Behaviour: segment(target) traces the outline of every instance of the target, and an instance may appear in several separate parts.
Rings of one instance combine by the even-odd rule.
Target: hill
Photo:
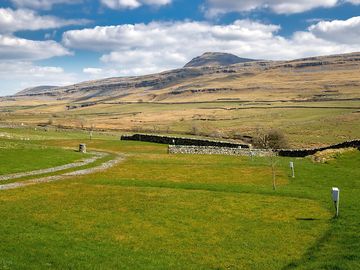
[[[118,77],[92,81],[61,87],[40,87],[24,90],[16,95],[16,101],[29,97],[33,99],[60,100],[70,103],[109,102],[182,102],[205,101],[215,101],[219,99],[258,100],[309,100],[318,99],[323,100],[358,97],[358,88],[360,84],[360,79],[357,75],[360,65],[360,53],[317,57],[286,61],[256,61],[240,63],[226,66],[204,66],[183,68],[150,75],[133,77]]]
[[[207,52],[202,55],[193,59],[188,63],[184,66],[185,68],[190,67],[194,67],[215,66],[227,66],[239,63],[243,63],[257,61],[253,59],[241,58],[235,55],[226,53],[211,52]]]
[[[28,95],[40,93],[48,91],[52,89],[57,88],[57,86],[47,86],[43,85],[45,86],[41,86],[31,87],[27,88],[17,93],[16,95],[20,95],[20,96],[24,95]]]
[[[207,66],[182,68],[145,76],[109,78],[85,82],[67,86],[48,89],[42,88],[24,91],[12,97],[0,98],[0,124],[7,124],[51,125],[59,127],[68,127],[108,129],[136,132],[187,134],[225,138],[244,138],[244,136],[256,136],[259,130],[281,129],[289,139],[290,144],[295,147],[305,147],[325,145],[360,138],[360,79],[358,75],[360,68],[360,53],[348,54],[315,57],[285,61],[257,61],[241,63],[225,66]]]

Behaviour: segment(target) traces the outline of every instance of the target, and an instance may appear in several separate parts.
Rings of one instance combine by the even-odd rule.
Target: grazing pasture
[[[62,165],[76,161],[88,156],[79,153],[73,150],[42,146],[35,145],[28,143],[19,142],[15,140],[8,141],[0,140],[0,158],[1,162],[0,169],[0,175],[11,174],[53,167]]]
[[[63,163],[77,159],[80,154],[63,148],[76,148],[79,143],[86,143],[88,149],[111,153],[108,159],[120,153],[126,157],[124,161],[102,172],[72,177],[52,183],[46,183],[10,190],[0,190],[0,269],[214,269],[358,269],[360,265],[360,200],[360,152],[356,150],[341,153],[325,163],[314,163],[310,158],[292,159],[279,157],[276,169],[277,191],[272,190],[271,170],[268,158],[253,158],[228,156],[168,155],[166,146],[140,142],[119,141],[115,136],[104,134],[94,134],[93,140],[89,140],[87,133],[72,133],[33,131],[27,133],[27,129],[8,130],[7,134],[28,136],[29,141],[1,138],[0,143],[9,147],[0,148],[0,156],[12,151],[11,144],[26,145],[25,149],[41,149],[47,151]],[[340,217],[336,220],[330,194],[331,186],[340,187]],[[1,164],[8,172],[18,170],[19,165],[6,159]],[[290,178],[289,161],[294,161],[296,178]],[[51,164],[39,163],[34,160],[34,164],[46,167]]]

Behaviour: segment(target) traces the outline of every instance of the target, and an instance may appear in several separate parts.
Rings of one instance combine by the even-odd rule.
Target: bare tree
[[[93,136],[93,131],[95,128],[95,124],[93,123],[92,122],[90,126],[89,137],[91,141]]]
[[[48,125],[53,125],[54,121],[52,116],[50,117],[49,118],[47,124]]]
[[[191,129],[190,134],[195,135],[200,135],[200,127],[195,123],[193,123],[191,127]]]
[[[271,168],[272,174],[272,180],[273,190],[276,190],[276,166],[278,162],[277,155],[275,150],[286,148],[288,145],[287,141],[284,135],[281,131],[273,129],[267,132],[260,132],[258,131],[255,137],[253,142],[255,147],[257,148],[266,149],[270,151],[271,151],[269,155],[269,163]]]
[[[256,148],[267,149],[277,150],[278,149],[287,148],[288,144],[286,139],[284,135],[281,131],[274,129],[271,130],[267,132],[257,131],[257,133],[254,139],[253,143]]]
[[[75,118],[77,127],[78,127],[82,129],[84,129],[86,125],[87,122],[85,118],[81,116],[78,116]]]

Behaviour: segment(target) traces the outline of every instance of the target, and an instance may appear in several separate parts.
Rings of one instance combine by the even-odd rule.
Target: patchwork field
[[[56,181],[0,191],[0,269],[218,269],[360,269],[359,193],[360,189],[360,152],[355,150],[336,155],[326,163],[313,163],[310,158],[295,159],[296,179],[290,178],[289,158],[279,158],[277,168],[277,191],[272,190],[271,171],[268,158],[255,158],[219,156],[168,155],[166,146],[147,143],[118,141],[118,134],[94,133],[91,141],[87,132],[62,132],[27,129],[7,129],[0,129],[0,136],[1,175],[69,163],[84,157],[79,153],[74,152],[80,142],[86,143],[90,151],[100,151],[109,153],[108,160],[120,155],[124,157],[123,161],[102,171],[60,179]],[[331,186],[338,186],[341,191],[340,218],[333,219],[333,206],[330,196]],[[13,149],[23,153],[19,162],[14,162]],[[32,156],[34,162],[27,162],[26,155]],[[20,178],[12,181],[25,182],[29,180]],[[27,168],[19,163],[29,163]],[[97,166],[96,162],[86,167]],[[54,172],[55,177],[63,172]],[[35,179],[41,176],[31,176]]]
[[[306,147],[324,145],[341,142],[345,140],[357,139],[360,135],[360,101],[333,101],[331,102],[307,102],[298,103],[288,102],[284,104],[280,102],[248,102],[242,103],[236,102],[171,104],[159,104],[153,103],[143,104],[139,103],[127,104],[104,104],[68,111],[51,112],[51,107],[46,106],[44,112],[38,113],[36,108],[31,108],[10,113],[2,113],[2,123],[9,125],[10,124],[42,125],[50,128],[59,127],[73,127],[87,129],[100,129],[154,133],[187,134],[216,137],[227,137],[234,138],[238,135],[248,135],[253,136],[257,134],[258,130],[280,129],[287,137],[291,147]]]

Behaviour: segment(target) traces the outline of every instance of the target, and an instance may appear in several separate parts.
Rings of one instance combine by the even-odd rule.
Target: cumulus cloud
[[[60,44],[54,41],[36,41],[19,38],[11,35],[0,35],[0,60],[38,60],[45,59],[57,56],[62,56],[72,54]]]
[[[97,27],[80,30],[66,31],[63,36],[63,43],[70,48],[91,50],[104,53],[99,60],[107,67],[121,70],[121,75],[135,75],[151,73],[178,67],[183,65],[192,58],[208,51],[216,51],[232,53],[245,57],[261,59],[291,59],[310,56],[337,53],[342,53],[360,50],[359,42],[352,44],[345,42],[335,42],[320,35],[319,31],[315,31],[315,27],[310,27],[309,31],[297,32],[288,39],[277,34],[281,26],[248,20],[239,20],[227,25],[215,25],[205,22],[193,22],[189,21],[177,22],[154,22],[147,24],[140,24]]]
[[[316,36],[322,39],[330,41],[339,43],[352,44],[360,44],[360,16],[354,17],[347,20],[343,20],[323,21],[320,22],[315,25],[310,26],[309,31],[313,33]]]
[[[105,64],[109,66],[119,66],[119,72],[122,76],[127,76],[145,74],[149,74],[178,67],[187,61],[186,55],[178,53],[174,51],[154,51],[150,53],[143,50],[134,50],[136,51],[113,52],[103,55],[100,60]]]
[[[83,69],[83,74],[86,78],[87,80],[91,79],[92,80],[105,78],[110,77],[115,77],[123,75],[124,74],[121,74],[120,70],[112,68],[105,68],[107,67],[101,68],[88,67]]]
[[[346,2],[357,5],[360,4],[360,0],[345,0],[345,2]]]
[[[187,48],[190,40],[197,42],[196,47],[210,44],[207,47],[219,45],[226,45],[227,41],[238,40],[253,40],[254,41],[272,37],[274,32],[278,31],[280,27],[276,25],[268,25],[248,20],[238,20],[232,24],[226,25],[214,25],[204,22],[176,22],[172,23],[162,22],[152,22],[148,24],[128,24],[124,25],[99,27],[68,31],[63,34],[63,41],[65,45],[71,47],[98,51],[144,49],[154,49],[168,47],[172,47],[177,50]]]
[[[84,24],[88,22],[87,20],[66,20],[51,16],[39,16],[36,12],[29,10],[23,9],[13,10],[9,8],[0,8],[0,33],[12,33],[21,30],[31,30],[50,29],[57,28],[70,25],[75,25]]]
[[[1,94],[13,93],[14,89],[18,90],[22,87],[53,82],[51,84],[63,82],[65,84],[73,81],[73,79],[68,80],[69,77],[61,67],[45,67],[34,65],[30,61],[41,60],[59,56],[71,55],[71,52],[59,43],[52,40],[41,41],[37,40],[31,40],[17,37],[14,35],[17,31],[30,30],[53,29],[65,26],[84,24],[88,22],[87,20],[66,20],[51,16],[44,16],[38,15],[35,11],[26,9],[19,9],[15,10],[8,8],[0,8],[0,66]],[[31,4],[37,5],[38,4],[44,4],[44,8],[50,7],[53,3],[60,3],[60,1],[12,1],[21,6],[27,6]],[[52,34],[46,34],[45,37],[51,39],[56,33],[54,30]]]
[[[316,0],[318,1],[310,0],[247,0],[236,1],[232,0],[207,0],[204,9],[207,15],[211,17],[231,12],[244,12],[251,11],[259,9],[268,9],[275,13],[282,14],[288,14],[299,13],[307,11],[315,8],[324,7],[332,7],[336,5],[340,0]],[[357,0],[349,0],[352,1],[359,1]]]
[[[94,75],[101,74],[103,71],[103,69],[99,68],[84,68],[83,71],[84,73]]]
[[[35,9],[49,10],[54,6],[52,5],[61,4],[74,4],[82,2],[82,0],[10,0],[15,6],[23,8],[23,7]]]
[[[144,5],[159,6],[170,4],[173,0],[101,0],[101,3],[105,6],[112,9],[134,9]]]
[[[72,84],[78,82],[79,78],[74,74],[65,72],[62,67],[50,66],[39,66],[27,61],[0,61],[0,73],[1,87],[0,91],[1,95],[9,95],[28,87],[32,87],[42,85],[59,85],[57,86]]]

